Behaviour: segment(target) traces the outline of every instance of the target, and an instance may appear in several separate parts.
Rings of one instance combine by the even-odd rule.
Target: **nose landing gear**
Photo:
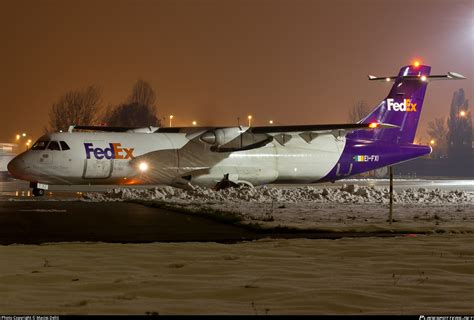
[[[32,191],[32,192],[35,197],[44,196],[45,190],[47,190],[49,185],[35,182],[30,182],[30,188],[34,189]]]
[[[44,189],[34,188],[33,188],[32,192],[35,197],[43,196],[44,194]]]

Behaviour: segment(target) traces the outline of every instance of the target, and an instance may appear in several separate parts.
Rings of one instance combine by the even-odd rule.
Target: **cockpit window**
[[[47,145],[49,141],[40,140],[40,141],[35,142],[35,143],[31,148],[31,150],[45,150]]]
[[[48,146],[48,150],[56,150],[60,151],[61,150],[58,142],[56,141],[51,141]]]
[[[63,151],[68,150],[70,150],[70,148],[67,144],[66,142],[62,141],[60,141],[60,144]]]

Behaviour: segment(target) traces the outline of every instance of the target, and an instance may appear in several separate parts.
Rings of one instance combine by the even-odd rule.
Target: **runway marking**
[[[25,212],[67,212],[67,210],[63,209],[22,209],[18,211]]]

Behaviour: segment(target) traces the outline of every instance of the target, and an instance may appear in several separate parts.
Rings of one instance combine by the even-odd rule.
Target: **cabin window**
[[[60,141],[61,148],[63,151],[68,150],[70,150],[70,148],[66,142],[62,141]]]
[[[58,150],[59,151],[61,150],[58,142],[56,141],[51,141],[48,146],[49,151],[50,150],[54,150],[54,151]]]
[[[49,141],[37,141],[31,148],[31,150],[45,150],[47,145]]]

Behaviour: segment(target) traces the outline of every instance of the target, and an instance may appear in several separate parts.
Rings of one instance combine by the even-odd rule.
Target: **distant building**
[[[0,143],[0,173],[5,174],[7,173],[7,165],[18,153],[18,146],[17,144],[9,143]]]

